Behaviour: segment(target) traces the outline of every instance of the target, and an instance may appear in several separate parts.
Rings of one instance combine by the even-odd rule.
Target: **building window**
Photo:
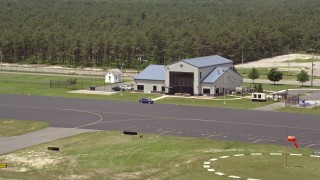
[[[183,68],[183,64],[180,64],[180,68]]]
[[[210,94],[210,89],[204,88],[203,90],[203,94]]]
[[[162,88],[162,92],[166,91],[165,90],[165,86],[160,87]]]
[[[258,98],[261,98],[261,94],[260,95],[259,93]]]
[[[216,89],[215,93],[218,94],[219,94],[219,88],[216,88]]]
[[[137,90],[144,90],[144,85],[137,85]]]
[[[202,77],[202,73],[200,71],[200,80]]]
[[[257,98],[257,96],[258,95],[254,94],[254,98]]]
[[[157,86],[153,86],[153,91],[157,91]]]

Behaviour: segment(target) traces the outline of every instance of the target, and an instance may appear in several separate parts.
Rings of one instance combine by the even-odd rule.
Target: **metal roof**
[[[118,69],[110,69],[106,72],[109,73],[109,72],[115,75],[122,75],[122,72]]]
[[[165,80],[165,66],[163,65],[156,65],[152,64],[147,67],[134,78],[134,80]]]
[[[184,62],[199,68],[204,67],[217,65],[229,63],[232,63],[232,61],[222,57],[218,55],[213,55],[209,56],[199,57],[188,59],[181,60]]]
[[[218,67],[216,68],[206,77],[200,82],[204,83],[213,83],[223,75],[230,67]]]

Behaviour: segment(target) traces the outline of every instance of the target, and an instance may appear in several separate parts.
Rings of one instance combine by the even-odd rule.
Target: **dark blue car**
[[[143,103],[152,104],[155,102],[151,99],[149,98],[141,98],[139,101],[139,103]]]

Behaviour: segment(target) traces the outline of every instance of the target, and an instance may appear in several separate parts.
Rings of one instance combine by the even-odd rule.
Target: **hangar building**
[[[172,94],[178,94],[176,93],[195,95],[217,95],[225,93],[223,92],[229,93],[234,90],[243,83],[243,77],[234,70],[233,63],[232,61],[217,55],[208,56],[186,59],[167,65],[150,65],[146,68],[134,78],[134,87],[136,91],[153,92]]]

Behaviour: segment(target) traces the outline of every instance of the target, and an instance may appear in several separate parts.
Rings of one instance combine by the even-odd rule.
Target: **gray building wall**
[[[224,86],[226,90],[226,93],[230,93],[231,91],[235,91],[237,86],[242,86],[243,80],[242,76],[241,76],[232,70],[229,69],[228,71],[217,79],[215,83],[201,83],[201,95],[203,91],[203,89],[210,89],[210,94],[212,95],[216,95],[216,92],[215,94],[217,87],[219,90],[219,94],[223,93]],[[225,85],[224,84],[225,81]]]
[[[134,89],[137,90],[137,86],[140,85],[144,85],[144,91],[148,91],[153,92],[153,86],[156,86],[157,88],[157,92],[161,92],[162,90],[162,86],[165,86],[165,81],[159,81],[143,80],[135,80]]]
[[[167,66],[166,68],[165,83],[166,87],[169,87],[169,72],[189,72],[194,73],[194,94],[198,94],[199,90],[199,77],[198,68],[195,67],[191,65],[184,62],[178,62]],[[166,88],[166,93],[168,93],[168,88]],[[182,64],[182,68],[181,66]]]

